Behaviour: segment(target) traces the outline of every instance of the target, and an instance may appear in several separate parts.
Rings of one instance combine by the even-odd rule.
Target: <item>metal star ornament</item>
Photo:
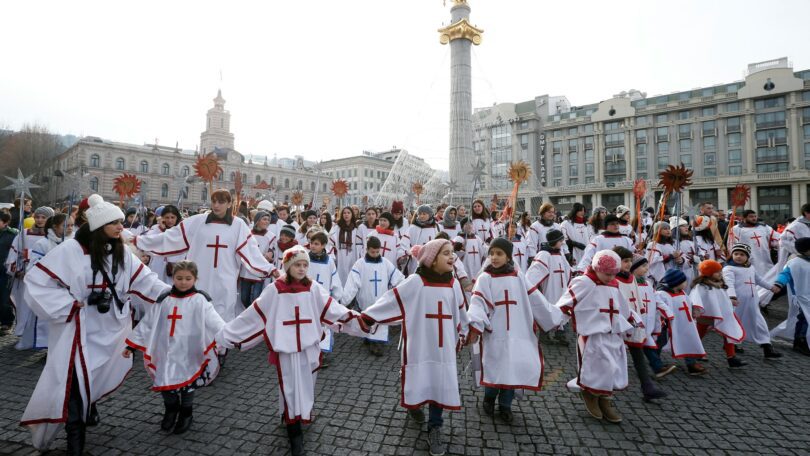
[[[33,175],[25,177],[20,169],[18,169],[18,175],[16,179],[8,176],[4,176],[13,183],[3,189],[6,190],[14,190],[15,195],[23,195],[32,196],[29,189],[37,188],[41,188],[41,186],[31,183],[34,176]]]
[[[63,173],[63,182],[68,195],[72,194],[76,197],[80,199],[84,196],[88,196],[93,193],[89,185],[91,175],[88,172],[81,175],[78,173]]]
[[[468,174],[472,177],[474,181],[480,180],[481,177],[487,175],[485,169],[487,164],[479,158],[476,163],[472,165],[472,170]]]

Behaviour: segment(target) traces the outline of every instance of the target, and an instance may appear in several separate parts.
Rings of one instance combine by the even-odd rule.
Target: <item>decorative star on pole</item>
[[[476,163],[472,165],[472,170],[468,174],[472,177],[474,181],[478,181],[482,177],[488,174],[485,172],[486,164],[479,158]]]
[[[63,173],[63,180],[68,196],[72,195],[77,198],[81,199],[85,195],[89,196],[92,192],[89,184],[91,175],[88,173],[78,174],[80,173]]]
[[[15,190],[15,195],[32,196],[29,189],[37,188],[41,188],[41,186],[31,183],[34,176],[33,175],[25,177],[20,169],[18,169],[18,175],[16,179],[11,177],[5,176],[12,184],[4,188],[6,190]]]

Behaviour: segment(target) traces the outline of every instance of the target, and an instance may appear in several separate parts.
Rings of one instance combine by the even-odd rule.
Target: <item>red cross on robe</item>
[[[564,270],[561,266],[558,266],[558,269],[556,270],[551,271],[551,272],[559,274],[560,278],[560,285],[562,289],[565,289],[564,279],[563,279],[565,271]]]
[[[504,300],[495,302],[494,304],[497,308],[497,306],[505,306],[507,323],[506,328],[508,332],[510,328],[510,305],[517,305],[517,301],[509,299],[509,289],[504,290]]]
[[[755,294],[754,287],[755,282],[751,279],[749,277],[749,280],[744,282],[744,283],[749,285],[751,290],[751,294],[752,298]]]
[[[295,310],[295,319],[282,322],[284,326],[289,326],[294,325],[296,332],[296,339],[298,352],[302,351],[301,350],[301,345],[300,330],[301,324],[305,324],[312,323],[312,319],[300,319],[300,307],[296,305]]]
[[[692,323],[692,316],[689,307],[688,307],[686,302],[683,302],[683,306],[677,309],[677,310],[682,311],[686,314],[687,320]]]
[[[754,233],[751,237],[751,239],[756,241],[757,245],[758,248],[762,247],[761,246],[760,242],[761,236],[758,235],[756,231],[754,231]]]
[[[168,315],[166,319],[171,320],[170,334],[168,336],[173,337],[177,320],[182,319],[182,315],[178,314],[178,307],[174,305],[172,314]]]
[[[387,251],[391,251],[391,249],[387,247],[387,242],[386,240],[381,248],[382,252],[383,252],[382,255],[384,258],[387,252]]]
[[[614,306],[614,301],[613,298],[609,299],[609,307],[605,308],[601,308],[599,311],[602,313],[607,313],[609,317],[610,321],[611,327],[613,327],[613,315],[619,313],[618,308],[617,310]]]
[[[439,336],[438,334],[438,345],[440,348],[443,347],[443,320],[449,320],[453,317],[449,314],[444,314],[442,309],[443,305],[443,301],[438,301],[437,305],[438,309],[436,314],[425,314],[425,318],[437,320]]]
[[[228,245],[222,244],[220,244],[220,237],[218,234],[215,239],[216,239],[214,244],[207,244],[206,247],[215,249],[214,259],[214,263],[213,267],[216,268],[218,267],[218,253],[219,249],[226,248],[228,248]]]

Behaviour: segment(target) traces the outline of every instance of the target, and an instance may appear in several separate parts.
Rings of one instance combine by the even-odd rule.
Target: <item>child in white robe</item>
[[[590,415],[597,419],[604,419],[612,423],[619,423],[622,419],[611,398],[615,391],[626,389],[628,382],[626,351],[623,337],[625,333],[633,329],[629,321],[630,313],[628,303],[619,290],[615,278],[620,269],[621,260],[617,254],[610,250],[604,250],[597,253],[592,257],[590,266],[583,275],[572,280],[567,293],[555,304],[564,313],[572,318],[572,326],[578,335],[577,351],[578,359],[578,369],[577,384],[581,389],[581,393],[586,409]]]
[[[302,246],[296,246],[283,253],[282,263],[285,273],[266,288],[258,299],[235,319],[223,327],[216,339],[217,344],[230,348],[248,349],[264,341],[270,351],[270,363],[276,366],[279,383],[280,411],[287,426],[287,431],[293,456],[303,454],[303,438],[301,424],[310,422],[314,400],[316,375],[320,367],[321,352],[318,345],[324,334],[322,325],[329,325],[340,330],[357,335],[366,334],[362,330],[357,315],[329,296],[325,289],[307,277],[310,262],[308,252]]]
[[[407,231],[407,236],[403,236],[406,240],[408,248],[418,245],[423,245],[435,239],[439,231],[438,224],[436,223],[432,209],[427,205],[422,205],[418,207],[417,212],[412,222]],[[408,264],[407,274],[413,274],[418,266],[418,260],[411,258]]]
[[[351,207],[344,207],[341,211],[341,217],[334,225],[330,235],[331,241],[335,248],[335,262],[337,266],[339,279],[341,283],[345,283],[353,265],[362,256],[363,244],[364,241],[360,234],[360,230],[356,226],[357,222]]]
[[[656,285],[660,283],[666,271],[672,268],[680,268],[684,261],[681,252],[676,250],[671,235],[671,230],[670,225],[666,222],[656,222],[653,227],[653,234],[650,238],[647,248],[647,256],[649,261],[650,277]]]
[[[379,239],[381,244],[381,255],[396,266],[406,257],[406,253],[400,241],[400,236],[392,229],[394,222],[393,215],[388,212],[383,212],[379,217],[377,226],[368,232],[366,239],[373,236]]]
[[[294,225],[288,224],[290,225],[285,225],[279,228],[277,239],[273,246],[274,254],[274,267],[281,269],[282,259],[283,252],[297,245],[299,245],[296,239],[296,229]]]
[[[494,238],[491,243],[488,252],[489,264],[479,277],[475,285],[468,315],[470,320],[470,331],[469,344],[475,344],[480,340],[480,357],[481,365],[480,382],[484,387],[483,409],[488,416],[494,416],[496,398],[499,406],[499,417],[509,424],[513,421],[512,404],[516,389],[539,391],[542,387],[543,367],[542,355],[533,328],[535,323],[547,332],[560,324],[563,316],[559,309],[551,305],[534,285],[529,291],[524,275],[516,268],[512,259],[513,245],[505,238]]]
[[[696,265],[695,261],[696,257],[695,246],[690,230],[689,224],[685,219],[676,217],[670,217],[670,223],[671,229],[677,229],[678,233],[679,239],[676,245],[681,254],[682,263],[678,266],[687,278],[687,284],[686,292],[690,293],[691,289],[691,285],[695,276],[694,272]]]
[[[366,245],[366,253],[364,258],[357,260],[352,269],[345,286],[342,301],[344,305],[348,305],[355,297],[361,312],[369,307],[390,288],[400,283],[404,278],[401,272],[389,261],[381,256],[381,244],[379,239],[373,236],[368,238]],[[383,344],[388,344],[388,326],[380,326],[375,333],[365,338],[371,353],[376,356],[383,356]]]
[[[159,279],[166,284],[171,283],[171,276],[173,268],[173,264],[184,259],[186,255],[185,252],[180,254],[172,256],[150,255],[148,266],[157,274]],[[167,205],[160,209],[160,223],[155,225],[143,234],[144,237],[162,233],[172,228],[182,221],[182,216],[179,210],[173,205]]]
[[[241,264],[238,279],[240,286],[239,291],[241,303],[245,309],[260,295],[264,287],[265,281],[265,277],[257,274],[251,269]],[[266,258],[268,262],[273,263],[274,255],[271,251],[271,245],[275,238],[275,234],[268,230],[270,222],[270,214],[259,210],[254,217],[254,222],[251,232],[252,237],[256,240],[257,246],[261,254]]]
[[[634,323],[634,329],[625,335],[624,339],[632,360],[634,369],[639,379],[643,396],[643,400],[647,402],[668,396],[665,392],[657,387],[651,378],[643,350],[650,342],[650,332],[654,329],[654,324],[650,325],[650,319],[644,318],[651,313],[655,315],[655,301],[644,297],[653,295],[652,290],[646,290],[645,296],[641,294],[644,287],[649,288],[641,278],[643,286],[639,286],[639,280],[634,272],[647,262],[645,257],[638,255],[623,247],[614,247],[613,251],[621,258],[621,270],[616,277],[619,290],[627,300]],[[634,264],[638,266],[633,270]]]
[[[657,296],[663,303],[667,304],[671,312],[668,325],[671,353],[674,359],[684,359],[689,375],[697,376],[706,374],[709,370],[697,361],[706,356],[697,328],[695,319],[701,315],[702,309],[700,303],[693,303],[684,292],[686,285],[686,275],[679,269],[668,269],[662,278],[657,291]],[[659,339],[659,345],[663,346],[664,342]]]
[[[126,339],[127,346],[122,355],[128,359],[135,350],[143,351],[144,365],[153,382],[152,390],[161,392],[164,402],[164,413],[161,425],[163,431],[171,431],[175,434],[182,434],[190,428],[192,422],[194,390],[212,382],[220,370],[216,352],[215,337],[224,324],[205,292],[196,289],[197,267],[193,262],[183,260],[174,264],[172,274],[173,286],[171,290],[162,294]]]
[[[709,329],[713,329],[724,338],[723,348],[726,354],[729,369],[739,368],[748,364],[736,357],[735,344],[741,342],[745,336],[742,326],[734,313],[733,305],[728,296],[722,274],[722,265],[714,260],[704,260],[698,265],[699,276],[694,282],[693,289],[690,295],[691,301],[703,309],[702,315],[697,320],[697,327],[700,338],[704,338]]]
[[[546,242],[541,244],[541,249],[534,258],[526,274],[526,280],[533,287],[538,287],[549,302],[556,303],[567,290],[571,277],[571,267],[562,250],[564,242],[564,234],[561,230],[551,229],[546,232]],[[564,329],[558,329],[549,334],[549,342],[565,346],[570,345]]]
[[[307,234],[310,263],[308,272],[308,276],[327,290],[333,299],[340,301],[343,295],[343,283],[340,278],[334,258],[328,252],[328,238],[325,232],[318,227],[312,227]],[[331,359],[329,355],[333,350],[334,336],[330,327],[324,326],[324,336],[320,343],[321,350],[325,353],[321,363],[321,368],[329,368]]]
[[[757,285],[775,292],[780,288],[765,281],[757,272],[750,262],[751,254],[751,247],[743,243],[735,243],[731,249],[731,260],[727,262],[723,270],[723,278],[728,287],[728,294],[735,307],[735,312],[745,330],[745,340],[753,342],[761,346],[766,360],[776,360],[781,358],[782,354],[775,351],[771,343],[770,334],[767,324],[759,308],[759,298],[756,287]],[[742,352],[739,347],[737,351]]]
[[[619,218],[612,214],[608,214],[604,219],[605,227],[604,231],[600,234],[595,235],[588,244],[580,261],[575,268],[576,271],[584,271],[591,265],[594,255],[603,250],[609,250],[618,245],[626,248],[632,251],[636,250],[632,240],[619,232]]]
[[[361,314],[367,324],[376,322],[382,325],[401,324],[401,406],[407,409],[409,417],[419,423],[423,423],[425,418],[422,408],[425,404],[429,405],[428,429],[431,454],[444,454],[445,446],[442,441],[443,409],[458,411],[461,407],[458,383],[456,353],[464,342],[468,324],[463,291],[453,276],[454,256],[450,240],[437,239],[411,249],[411,255],[417,259],[419,265],[414,274],[386,293]]]
[[[473,232],[474,227],[472,222],[466,218],[461,221],[463,232],[462,237],[464,241],[463,249],[464,253],[462,259],[464,267],[474,284],[482,268],[486,255],[486,245],[480,237]]]
[[[513,246],[513,253],[512,257],[516,266],[521,272],[525,274],[532,261],[528,254],[528,247],[526,239],[517,232],[517,225],[511,221],[507,224],[508,238]],[[557,302],[553,300],[550,302]]]

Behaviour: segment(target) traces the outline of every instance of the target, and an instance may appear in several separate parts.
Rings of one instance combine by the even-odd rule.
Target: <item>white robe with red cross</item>
[[[512,258],[516,266],[525,274],[533,258],[528,255],[528,247],[525,239],[521,237],[520,239],[512,239],[511,241],[513,248]]]
[[[570,265],[562,252],[552,252],[545,250],[541,250],[534,258],[526,274],[526,280],[532,287],[539,286],[546,299],[555,304],[568,288],[571,276],[571,269]]]
[[[168,284],[172,284],[171,271],[174,263],[181,261],[185,259],[185,252],[177,255],[170,256],[150,255],[149,268],[156,273],[161,281]],[[166,229],[162,229],[160,225],[156,224],[148,231],[142,234],[143,237],[163,233]]]
[[[410,409],[418,408],[427,403],[446,409],[457,410],[461,408],[458,382],[456,353],[466,334],[468,322],[464,295],[459,283],[454,278],[448,283],[430,283],[418,274],[414,274],[383,295],[362,314],[382,325],[402,324],[401,341],[401,406]]]
[[[87,299],[92,291],[100,291],[108,286],[100,273],[93,275],[89,256],[76,240],[67,240],[39,261],[26,275],[26,296],[34,313],[40,318],[49,321],[49,345],[47,361],[20,423],[31,429],[34,448],[46,450],[67,419],[71,375],[75,371],[83,404],[87,407],[117,389],[132,366],[132,359],[122,357],[125,339],[132,329],[131,310],[128,295],[134,295],[151,304],[170,287],[159,281],[156,275],[134,255],[125,250],[124,263],[114,276],[111,270],[106,271],[124,305],[120,311],[114,301],[110,303],[110,310],[102,315],[95,306],[86,306]]]
[[[564,220],[561,225],[561,229],[564,235],[565,241],[572,241],[581,244],[583,248],[572,247],[571,252],[572,256],[575,263],[579,263],[584,254],[584,251],[591,238],[589,229],[590,225],[569,220]]]
[[[378,226],[374,229],[369,231],[366,237],[366,241],[371,237],[375,237],[380,240],[381,248],[380,246],[381,255],[395,265],[395,266],[399,264],[399,260],[406,255],[406,253],[398,235],[394,230],[389,230],[383,229]]]
[[[702,344],[692,312],[692,307],[700,307],[700,304],[693,304],[689,297],[683,291],[677,292],[672,292],[660,290],[657,293],[658,298],[669,307],[671,314],[669,321],[669,331],[670,339],[669,343],[673,358],[700,358],[706,355]]]
[[[480,237],[473,235],[466,235],[464,241],[463,250],[464,248],[464,254],[462,260],[465,269],[472,282],[475,282],[481,270],[487,255],[487,247]]]
[[[639,347],[658,348],[653,335],[658,317],[655,294],[651,287],[645,282],[640,284],[635,276],[631,275],[627,277],[616,276],[616,280],[620,291],[627,300],[631,314],[637,323],[631,332],[625,333],[624,338],[626,344],[633,347]],[[660,321],[658,325],[660,331]]]
[[[749,226],[743,223],[732,228],[732,233],[728,236],[733,236],[733,239],[729,240],[728,245],[729,252],[734,243],[741,242],[751,247],[751,255],[750,262],[760,276],[764,277],[773,265],[770,252],[772,248],[778,248],[779,244],[779,234],[768,225],[760,224]]]
[[[206,385],[213,381],[219,371],[215,337],[225,324],[205,295],[197,291],[185,296],[165,294],[149,309],[125,341],[128,346],[142,352],[144,365],[153,382],[152,391],[172,391],[188,386]]]
[[[239,312],[236,306],[242,307],[237,298],[237,278],[241,264],[263,277],[269,276],[276,268],[264,257],[248,227],[240,218],[229,218],[230,224],[219,221],[208,222],[208,214],[198,214],[183,220],[176,226],[162,233],[147,236],[143,235],[134,238],[135,247],[155,255],[170,256],[186,253],[186,259],[196,263],[199,271],[196,287],[210,294],[216,310],[226,322],[232,320]]]
[[[42,239],[46,239],[45,234],[38,234],[30,229],[23,231],[15,237],[9,250],[5,263],[6,270],[9,275],[9,280],[12,281],[10,297],[11,302],[14,304],[16,317],[15,328],[14,334],[19,337],[23,337],[25,329],[31,326],[33,320],[36,320],[36,316],[32,311],[25,299],[25,288],[23,278],[13,278],[17,270],[17,263],[19,259],[22,265],[20,271],[26,271],[31,257],[30,251],[34,244]],[[19,349],[32,348],[47,348],[47,342],[43,347],[29,346],[20,346]]]
[[[619,233],[610,233],[606,231],[592,238],[587,246],[583,255],[575,270],[584,272],[590,265],[594,255],[600,251],[605,250],[611,250],[618,245],[626,248],[631,251],[635,250],[633,242],[630,238]]]
[[[270,352],[270,363],[276,366],[280,391],[280,410],[288,424],[300,421],[306,423],[310,422],[314,402],[316,374],[320,368],[321,352],[319,344],[325,333],[323,327],[328,326],[353,335],[365,335],[360,328],[356,313],[347,309],[328,294],[326,290],[314,281],[306,285],[296,282],[288,284],[283,275],[264,289],[259,298],[235,319],[224,326],[216,338],[217,345],[230,348],[248,349],[264,341]]]
[[[423,245],[432,240],[435,239],[438,232],[436,225],[421,227],[416,224],[411,224],[407,231],[407,235],[403,236],[403,241],[407,246],[408,251],[412,246],[419,245]],[[407,272],[409,274],[413,274],[418,266],[418,262],[416,258],[411,258],[408,263]]]
[[[376,302],[384,293],[404,280],[404,276],[391,262],[382,257],[379,262],[370,261],[366,258],[360,258],[354,265],[344,287],[342,302],[347,306],[355,297],[361,311],[366,309]],[[374,334],[370,334],[367,339],[379,342],[388,342],[388,326],[380,326]]]
[[[471,217],[471,221],[473,226],[473,233],[479,237],[483,243],[488,244],[493,237],[493,224],[491,220],[486,218],[479,218]]]
[[[543,359],[533,327],[536,322],[544,331],[548,331],[560,325],[563,319],[563,314],[548,302],[536,287],[529,289],[522,273],[516,270],[506,274],[482,272],[474,288],[468,312],[471,328],[482,334],[479,344],[481,365],[480,378],[480,385],[497,388],[540,390],[542,386],[543,370]]]
[[[626,350],[623,335],[634,328],[629,321],[631,315],[627,301],[621,293],[615,280],[607,284],[600,282],[593,271],[589,270],[585,275],[574,278],[571,282],[567,291],[555,304],[561,311],[572,318],[572,326],[579,336],[577,348],[578,360],[577,386],[594,394],[609,395],[614,391],[626,388],[628,383]]]
[[[713,329],[722,335],[731,342],[735,343],[739,343],[743,341],[745,337],[745,332],[738,318],[734,312],[734,307],[725,289],[721,288],[713,287],[704,284],[700,284],[692,290],[689,296],[695,307],[702,307],[703,311],[701,317],[711,319]]]
[[[674,244],[670,243],[656,243],[652,242],[647,248],[645,255],[650,261],[649,271],[648,276],[653,279],[655,283],[660,283],[667,270],[676,267],[680,267],[675,262],[674,258],[675,248]]]
[[[745,340],[752,341],[757,344],[767,344],[771,342],[769,329],[759,307],[759,296],[757,292],[757,286],[769,289],[773,284],[765,281],[757,272],[754,266],[744,267],[736,265],[728,264],[723,269],[723,279],[728,287],[727,291],[729,298],[737,298],[737,304],[734,310],[742,325],[746,334]]]
[[[275,253],[272,246],[276,243],[276,234],[268,229],[267,231],[261,232],[254,229],[251,233],[256,242],[259,252],[267,259],[268,263],[273,264],[275,259]],[[256,273],[254,269],[241,264],[239,272],[239,278],[251,282],[261,282],[265,281],[265,277]]]
[[[528,234],[527,241],[527,249],[529,254],[533,257],[537,255],[540,251],[543,243],[547,242],[547,233],[552,229],[554,229],[562,231],[561,225],[555,222],[549,225],[545,225],[538,220],[531,224]],[[567,245],[563,244],[562,250],[564,254],[568,254],[568,249]]]

